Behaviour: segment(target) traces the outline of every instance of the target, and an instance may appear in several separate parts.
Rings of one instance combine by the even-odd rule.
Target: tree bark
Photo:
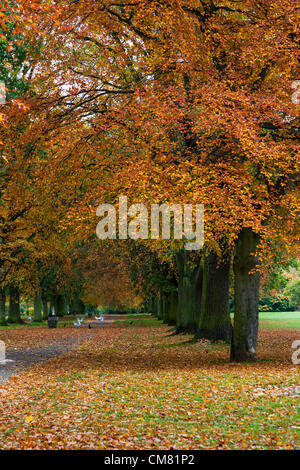
[[[199,287],[202,283],[201,267],[201,262],[199,259],[196,264],[195,261],[191,263],[189,259],[189,254],[185,249],[177,253],[176,258],[178,270],[178,310],[176,328],[177,333],[184,332],[196,333],[197,330],[198,318],[200,314],[200,306],[198,302],[199,298]]]
[[[162,295],[162,315],[163,323],[167,324],[168,323],[167,316],[167,294],[164,292]]]
[[[160,320],[164,319],[163,318],[163,295],[161,290],[159,296],[158,300],[157,317]]]
[[[47,320],[48,316],[49,316],[48,301],[46,297],[44,296],[42,296],[43,315],[43,319],[46,320]]]
[[[5,306],[6,298],[5,288],[0,287],[0,326],[5,326],[7,325],[6,318]]]
[[[151,309],[150,311],[152,315],[155,315],[156,311],[156,299],[155,297],[151,297]]]
[[[177,316],[178,308],[178,292],[174,290],[174,291],[169,292],[166,296],[165,301],[165,322],[170,325],[176,325]]]
[[[145,303],[145,313],[149,313],[153,314],[155,313],[153,307],[153,301],[152,297],[150,298],[148,298]]]
[[[159,309],[160,303],[159,296],[158,296],[155,298],[154,311],[153,313],[156,318],[160,317],[159,316]]]
[[[23,323],[23,322],[20,315],[19,292],[19,288],[15,286],[10,286],[9,289],[9,306],[8,319],[8,323],[19,323],[19,324]]]
[[[42,322],[42,300],[40,292],[37,292],[34,298],[34,313],[33,318],[34,322]]]
[[[221,340],[230,343],[232,335],[232,327],[230,318],[229,303],[230,271],[230,258],[224,260],[218,260],[218,255],[214,252],[204,255],[203,266],[203,281],[201,305],[201,311],[198,328],[196,335],[197,338],[206,338],[212,341]]]
[[[249,228],[243,228],[239,235],[234,262],[234,273],[235,279],[234,283],[235,291],[235,302],[234,325],[233,335],[231,349],[231,362],[247,362],[256,360],[256,353],[258,330],[258,308],[259,294],[260,274],[256,271],[250,273],[250,271],[255,270],[259,264],[258,258],[255,253],[260,237]]]

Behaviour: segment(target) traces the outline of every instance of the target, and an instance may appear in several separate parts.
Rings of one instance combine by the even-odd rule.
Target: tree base
[[[257,362],[257,360],[256,353],[244,352],[234,353],[234,358],[231,354],[230,361],[232,363],[250,363]]]
[[[188,325],[186,326],[181,326],[176,328],[176,334],[196,334],[197,329],[196,325]]]
[[[8,319],[7,322],[7,324],[24,324],[24,322],[21,318],[21,320],[17,319],[19,320],[12,320]]]
[[[212,342],[214,342],[220,340],[224,341],[225,343],[229,344],[231,343],[232,335],[232,328],[230,324],[228,327],[210,330],[211,329],[203,329],[203,328],[197,331],[195,337],[197,339],[208,339]]]

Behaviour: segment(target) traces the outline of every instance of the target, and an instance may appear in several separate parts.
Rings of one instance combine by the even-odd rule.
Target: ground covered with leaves
[[[171,336],[169,327],[151,320],[148,326],[146,320],[141,324],[120,324],[98,330],[88,341],[64,355],[36,365],[13,377],[0,386],[0,445],[3,449],[299,449],[299,367],[291,363],[291,343],[299,338],[299,330],[260,330],[259,362],[254,364],[232,364],[228,362],[230,348],[222,343],[212,345],[207,340],[193,342],[188,335]],[[18,330],[11,330],[9,337],[12,345],[18,344]],[[22,334],[21,347],[30,329],[26,329]],[[59,330],[49,332],[45,329],[45,335],[55,335]],[[41,328],[36,337],[44,336]]]

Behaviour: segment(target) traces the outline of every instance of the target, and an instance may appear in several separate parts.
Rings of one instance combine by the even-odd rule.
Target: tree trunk
[[[201,305],[201,313],[196,338],[206,338],[212,341],[223,340],[230,343],[232,335],[232,327],[230,318],[229,307],[230,266],[230,258],[224,261],[218,260],[218,256],[214,251],[204,256],[203,266],[203,281]]]
[[[155,312],[153,310],[153,303],[152,298],[148,298],[145,302],[145,313],[149,313],[154,314]]]
[[[151,297],[151,306],[150,313],[153,315],[155,315],[156,309],[156,299],[155,297]]]
[[[34,322],[42,322],[42,300],[40,292],[37,292],[34,299],[34,314],[33,318]]]
[[[43,319],[46,320],[47,320],[49,315],[48,302],[47,298],[44,296],[42,296],[43,315]]]
[[[158,295],[155,299],[154,310],[155,311],[153,313],[156,318],[160,317],[159,316],[159,314],[160,300]]]
[[[168,294],[164,293],[162,295],[162,315],[163,323],[167,324],[168,323],[167,318],[167,308],[166,310],[167,295]]]
[[[176,325],[177,316],[178,308],[178,292],[174,290],[174,291],[169,292],[166,296],[165,303],[165,322],[170,325]]]
[[[5,326],[7,325],[6,318],[5,305],[6,299],[5,288],[0,287],[0,326]]]
[[[188,332],[195,333],[197,329],[198,319],[200,312],[200,306],[198,303],[199,295],[198,297],[199,286],[202,282],[201,269],[201,263],[200,259],[195,266],[195,261],[190,264],[189,257],[189,253],[185,250],[181,250],[176,256],[178,271],[178,310],[176,328],[177,333],[184,332]]]
[[[260,276],[259,272],[249,273],[259,266],[259,261],[255,253],[260,237],[249,228],[243,228],[239,235],[234,262],[234,271],[235,279],[234,283],[235,291],[235,300],[234,326],[231,350],[231,361],[236,362],[256,361],[256,353],[258,330],[258,310],[259,292]]]
[[[20,315],[19,292],[19,288],[14,286],[10,286],[9,289],[9,306],[8,319],[8,323],[19,323],[19,324],[23,323],[23,322]]]
[[[169,303],[170,293],[165,293],[164,298],[164,323],[169,324]]]
[[[160,320],[164,319],[163,318],[163,295],[161,291],[160,292],[158,300],[157,317]]]

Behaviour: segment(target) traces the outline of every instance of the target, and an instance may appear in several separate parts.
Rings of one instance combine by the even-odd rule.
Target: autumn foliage
[[[107,0],[96,2],[87,0],[52,2],[20,1],[17,7],[10,1],[3,2],[0,15],[6,75],[9,80],[8,101],[1,109],[1,226],[0,265],[1,269],[2,301],[8,287],[22,291],[63,311],[63,304],[78,305],[82,303],[135,306],[143,302],[145,308],[176,327],[176,332],[190,331],[200,338],[229,341],[233,338],[231,356],[232,361],[255,360],[258,328],[259,277],[275,259],[283,264],[299,254],[299,223],[297,180],[299,168],[297,138],[298,123],[297,106],[291,98],[297,74],[297,4],[289,1],[224,0],[126,1],[115,4]],[[205,244],[202,251],[183,255],[182,246],[172,241],[153,243],[141,240],[135,244],[98,242],[95,235],[97,205],[104,202],[115,203],[120,194],[126,194],[130,202],[205,204]],[[229,294],[234,295],[235,315],[233,334],[229,315]]]

